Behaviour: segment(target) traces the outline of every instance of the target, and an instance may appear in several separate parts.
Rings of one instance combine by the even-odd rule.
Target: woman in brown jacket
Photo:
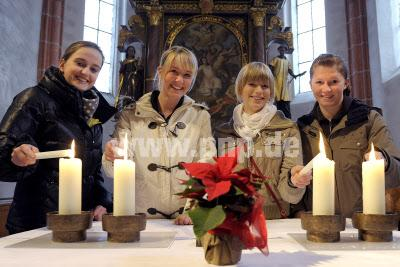
[[[298,123],[301,133],[304,161],[306,163],[319,153],[319,132],[323,133],[327,157],[335,161],[335,207],[336,213],[340,213],[347,217],[352,217],[353,211],[362,211],[362,162],[368,159],[368,153],[372,141],[375,147],[376,159],[385,159],[385,188],[399,187],[399,151],[396,147],[384,120],[380,113],[380,109],[368,106],[360,101],[349,96],[349,80],[347,76],[347,69],[343,61],[340,57],[330,54],[323,54],[314,60],[310,69],[310,85],[316,101],[314,108],[310,113],[299,118]],[[292,213],[297,214],[301,211],[312,211],[312,185],[309,185],[301,202],[292,207]]]
[[[274,194],[270,194],[266,189],[260,192],[265,197],[264,211],[267,219],[274,219],[287,217],[289,213],[289,204],[298,202],[304,194],[305,186],[309,184],[311,178],[310,174],[301,176],[299,172],[302,168],[302,151],[299,131],[296,123],[287,118],[273,105],[274,95],[274,78],[268,66],[260,62],[253,62],[244,66],[239,73],[235,83],[235,91],[240,104],[235,107],[231,121],[218,127],[215,134],[219,147],[219,155],[233,150],[237,146],[242,146],[245,142],[252,147],[250,151],[258,167],[265,177],[269,177],[268,186]],[[239,159],[240,164],[250,167],[249,158],[245,156]]]

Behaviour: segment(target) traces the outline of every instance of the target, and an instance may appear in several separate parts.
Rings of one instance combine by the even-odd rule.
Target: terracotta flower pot
[[[207,233],[201,238],[201,243],[205,253],[205,257],[206,261],[210,264],[219,265],[231,265],[235,264],[239,262],[241,258],[242,244],[238,237],[224,234],[225,235],[214,235]]]

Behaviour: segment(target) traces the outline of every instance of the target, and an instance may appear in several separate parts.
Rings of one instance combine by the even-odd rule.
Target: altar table
[[[92,228],[88,230],[87,240],[79,243],[57,243],[51,241],[51,232],[46,228],[42,228],[5,237],[0,239],[0,266],[209,266],[204,259],[203,249],[195,246],[195,238],[191,226],[175,226],[171,220],[148,220],[146,230],[141,232],[141,241],[134,243],[113,243],[107,242],[107,234],[101,229],[101,222],[94,222]],[[365,266],[400,266],[400,236],[399,231],[393,231],[393,241],[381,243],[359,241],[356,229],[352,227],[351,219],[347,219],[345,231],[341,232],[341,241],[336,243],[315,243],[306,240],[306,231],[301,229],[300,219],[267,220],[270,254],[266,257],[256,249],[250,250],[243,250],[241,260],[236,266]]]

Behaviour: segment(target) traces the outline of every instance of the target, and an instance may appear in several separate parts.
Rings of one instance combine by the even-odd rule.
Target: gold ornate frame
[[[213,23],[218,24],[224,27],[231,32],[237,39],[239,43],[241,51],[241,61],[244,66],[248,61],[248,51],[246,38],[239,28],[239,23],[237,24],[221,17],[209,15],[200,15],[198,16],[194,16],[186,19],[176,18],[169,18],[167,22],[167,31],[168,35],[165,42],[165,49],[171,47],[178,34],[185,28],[192,24],[197,23]]]
[[[200,103],[204,103],[208,106],[212,119],[212,127],[214,128],[220,124],[229,121],[232,115],[233,109],[237,103],[234,87],[235,80],[240,69],[244,65],[248,62],[248,45],[245,36],[247,23],[246,18],[238,16],[227,19],[221,17],[210,15],[200,15],[190,17],[185,19],[178,16],[173,16],[166,18],[164,27],[167,34],[163,48],[167,49],[174,45],[183,45],[191,49],[198,58],[199,66],[198,76],[193,89],[188,95]],[[194,29],[208,29],[208,33],[212,33],[216,38],[213,42],[209,42],[209,38],[203,38],[202,34],[194,31]],[[220,34],[227,37],[224,42],[218,42]],[[200,41],[207,41],[202,46],[202,42],[194,42],[198,36]],[[193,42],[193,46],[187,43],[183,44],[180,42]]]

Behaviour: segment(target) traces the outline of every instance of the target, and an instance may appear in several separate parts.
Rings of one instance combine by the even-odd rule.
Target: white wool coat
[[[204,106],[197,104],[189,96],[184,96],[184,103],[173,112],[168,122],[151,106],[151,93],[146,93],[139,101],[129,106],[123,111],[112,136],[120,140],[127,134],[130,146],[128,152],[129,158],[135,161],[136,168],[135,173],[135,200],[136,212],[147,212],[148,208],[152,207],[169,214],[185,205],[186,200],[174,195],[183,191],[185,187],[179,183],[179,179],[189,179],[184,171],[176,167],[171,169],[171,173],[158,167],[154,172],[148,169],[149,164],[153,163],[161,166],[170,167],[176,165],[180,162],[211,162],[216,154],[216,149],[211,129],[210,116],[207,110]],[[102,161],[104,170],[108,176],[113,177],[113,163],[105,159],[104,154]],[[158,214],[150,217],[163,217]]]

